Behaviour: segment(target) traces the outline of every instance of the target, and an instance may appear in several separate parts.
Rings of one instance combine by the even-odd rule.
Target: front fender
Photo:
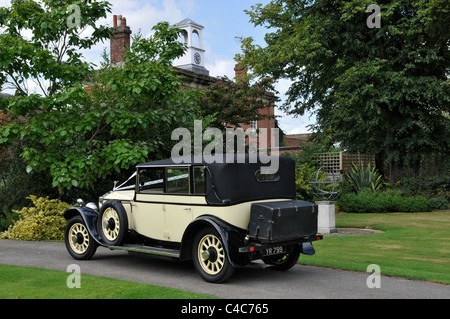
[[[98,214],[96,211],[87,207],[72,207],[67,210],[64,214],[65,219],[68,220],[77,215],[81,216],[85,223],[87,229],[92,238],[101,246],[105,246],[100,239],[97,228]]]
[[[184,233],[182,240],[182,245],[180,257],[184,260],[192,259],[191,251],[195,235],[203,228],[211,226],[217,231],[223,240],[224,248],[227,254],[229,261],[233,267],[240,267],[240,265],[235,258],[237,250],[232,248],[239,245],[235,242],[240,241],[240,237],[243,237],[239,229],[228,224],[224,221],[214,216],[204,215],[196,219],[189,224]]]

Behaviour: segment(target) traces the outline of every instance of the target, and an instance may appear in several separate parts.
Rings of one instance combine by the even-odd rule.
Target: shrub
[[[431,209],[442,210],[446,210],[449,206],[449,201],[444,197],[437,197],[429,199]]]
[[[358,213],[374,213],[397,212],[425,212],[430,211],[431,206],[428,200],[422,196],[403,196],[401,192],[397,190],[390,190],[373,192],[369,189],[366,188],[361,190],[359,194],[350,193],[342,195],[338,203],[342,211]]]
[[[373,191],[378,190],[382,184],[382,175],[378,173],[375,167],[372,167],[370,163],[365,167],[363,166],[358,166],[354,163],[353,163],[350,171],[347,175],[348,181],[353,188],[353,189],[357,194],[364,188],[369,188]]]
[[[396,186],[404,191],[407,195],[414,195],[418,194],[423,195],[429,198],[434,197],[443,197],[447,200],[450,200],[450,173],[444,171],[441,175],[427,176],[417,176],[406,178],[404,178],[400,181],[396,183]]]
[[[314,201],[318,199],[315,194],[313,187],[308,183],[318,181],[326,181],[327,179],[325,172],[320,172],[317,176],[317,167],[311,166],[308,163],[304,163],[297,166],[295,179],[296,191],[297,195],[299,195],[301,199],[308,201]],[[324,187],[326,191],[330,187],[329,185]]]
[[[64,237],[64,230],[66,223],[66,221],[62,214],[71,206],[69,204],[56,200],[50,200],[47,198],[32,196],[27,197],[33,202],[34,207],[27,207],[15,212],[19,215],[20,219],[10,226],[7,231],[3,232],[0,236],[0,238],[8,239],[34,241],[45,240],[62,240]]]

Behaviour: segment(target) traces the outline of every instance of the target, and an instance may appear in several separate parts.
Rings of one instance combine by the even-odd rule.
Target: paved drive
[[[93,259],[88,261],[77,261],[71,258],[67,252],[64,243],[58,242],[27,242],[4,240],[0,240],[0,264],[28,266],[66,271],[68,265],[76,264],[80,266],[82,274],[89,274],[169,287],[232,299],[281,299],[320,298],[373,298],[377,299],[386,298],[431,298],[450,299],[450,285],[444,285],[382,276],[380,289],[369,289],[366,283],[369,273],[362,273],[299,265],[287,272],[279,272],[258,264],[248,266],[235,272],[230,281],[224,284],[210,284],[203,281],[196,273],[192,263],[163,260],[152,257],[133,255],[126,252],[114,251],[99,247]]]

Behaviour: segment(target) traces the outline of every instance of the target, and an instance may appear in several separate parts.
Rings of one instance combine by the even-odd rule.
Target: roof
[[[175,24],[175,27],[182,27],[190,25],[193,25],[197,27],[198,28],[202,29],[204,28],[203,26],[188,18],[185,19]]]
[[[11,95],[4,93],[0,93],[0,98],[7,98],[11,96]]]
[[[295,162],[291,158],[285,157],[269,157],[269,162],[259,157],[256,162],[247,154],[221,154],[216,157],[212,156],[204,156],[180,158],[179,161],[171,159],[149,162],[138,165],[138,168],[189,166],[205,166],[206,170],[206,200],[211,205],[226,205],[235,204],[247,201],[271,199],[295,199]],[[261,172],[261,167],[268,167],[273,163],[278,164],[277,179],[272,182],[257,181],[257,177]]]
[[[234,164],[257,164],[261,165],[268,164],[266,159],[264,159],[259,156],[254,157],[249,154],[237,154],[232,153],[228,154],[206,155],[200,156],[182,157],[153,161],[137,165],[137,167],[162,166],[167,166],[206,165],[215,166],[213,165]],[[278,160],[281,161],[294,161],[287,157],[279,157]],[[270,160],[273,156],[268,156]]]

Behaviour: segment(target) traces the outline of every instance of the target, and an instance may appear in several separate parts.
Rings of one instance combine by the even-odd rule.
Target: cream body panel
[[[185,196],[169,195],[164,195],[165,208],[164,212],[166,229],[165,232],[166,240],[177,242],[181,242],[183,234],[187,227],[193,220],[193,211],[191,203],[192,196]]]
[[[127,190],[125,191],[116,191],[109,194],[104,197],[102,197],[106,200],[118,200],[122,201],[127,200],[132,201],[134,198],[135,191],[133,190]]]
[[[164,195],[160,194],[136,194],[136,200],[133,204],[132,216],[133,220],[134,230],[140,234],[150,238],[164,240],[165,227],[164,210]],[[140,201],[146,201],[144,202],[138,202]]]

